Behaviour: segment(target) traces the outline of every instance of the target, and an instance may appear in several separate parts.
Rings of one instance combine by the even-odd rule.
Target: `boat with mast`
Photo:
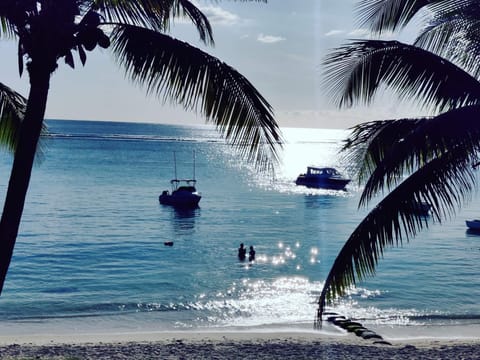
[[[195,166],[195,151],[193,151],[193,177],[190,179],[180,179],[177,177],[176,156],[175,152],[173,153],[174,159],[174,166],[175,178],[170,181],[171,187],[171,192],[165,189],[159,197],[159,204],[182,208],[197,208],[202,195],[196,191]]]

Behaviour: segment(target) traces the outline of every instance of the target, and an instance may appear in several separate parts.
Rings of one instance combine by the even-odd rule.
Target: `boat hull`
[[[477,231],[480,231],[480,220],[466,220],[466,225],[469,229]]]
[[[201,197],[199,194],[193,193],[174,193],[172,194],[164,193],[159,196],[159,200],[160,204],[164,205],[168,205],[177,207],[188,208],[193,208],[198,207]]]
[[[335,178],[325,179],[311,178],[301,175],[295,181],[296,185],[300,185],[305,186],[311,188],[317,188],[337,190],[344,190],[346,186],[350,181],[349,179],[333,179]]]

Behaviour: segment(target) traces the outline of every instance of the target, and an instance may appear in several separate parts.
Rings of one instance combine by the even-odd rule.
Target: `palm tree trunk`
[[[50,71],[30,71],[30,91],[27,104],[25,116],[21,126],[19,142],[15,154],[3,211],[0,223],[0,294],[1,294],[12,256],[14,247],[18,233],[20,223],[30,179],[37,146],[40,135],[45,112],[49,87],[50,75]]]

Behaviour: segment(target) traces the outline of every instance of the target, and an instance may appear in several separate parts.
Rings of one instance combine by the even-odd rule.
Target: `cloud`
[[[347,34],[350,38],[365,39],[377,38],[374,33],[372,33],[369,29],[359,28],[351,31]],[[380,38],[386,40],[390,39],[395,38],[395,33],[391,31],[383,31]]]
[[[366,38],[370,36],[372,32],[367,29],[360,28],[358,29],[352,30],[352,31],[348,33],[348,35],[353,37],[360,38]]]
[[[258,41],[264,43],[275,43],[286,40],[286,38],[280,36],[276,36],[270,35],[259,34],[257,38]]]
[[[343,34],[346,32],[343,30],[332,30],[330,31],[326,33],[325,32],[325,36],[330,37],[328,36],[333,36]]]
[[[240,17],[235,14],[216,6],[207,6],[200,9],[207,17],[212,24],[222,25],[229,26],[234,25],[240,23]]]
[[[369,39],[373,37],[375,35],[368,29],[362,28],[358,28],[350,31],[341,30],[337,29],[333,29],[324,34],[325,37],[331,37],[341,35],[345,35],[349,38],[362,39]],[[395,37],[394,33],[390,31],[384,31],[381,38],[384,39],[390,39]]]

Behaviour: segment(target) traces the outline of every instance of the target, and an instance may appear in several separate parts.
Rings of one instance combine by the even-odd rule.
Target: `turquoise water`
[[[0,333],[51,326],[73,330],[111,329],[135,331],[151,330],[297,328],[312,329],[316,309],[316,301],[335,256],[367,210],[357,208],[360,189],[353,183],[346,191],[311,190],[296,186],[293,181],[310,164],[339,167],[337,151],[346,132],[341,130],[311,129],[285,129],[286,144],[282,164],[275,174],[258,174],[248,166],[221,140],[216,132],[207,126],[187,127],[166,125],[65,121],[48,121],[51,136],[43,139],[45,154],[35,167],[13,260],[0,303]],[[453,219],[443,224],[433,224],[410,243],[388,251],[379,266],[377,276],[362,283],[332,309],[367,324],[422,326],[430,324],[480,324],[480,237],[467,233],[464,220],[480,217],[480,204],[475,197]],[[196,154],[197,189],[203,194],[199,209],[180,211],[158,204],[158,195],[169,186],[169,181],[174,175],[173,151],[176,155],[178,177],[192,177],[192,151]],[[241,242],[256,249],[257,261],[253,264],[237,261],[236,250]],[[0,190],[4,197],[11,160],[9,155],[2,153],[0,161]],[[164,241],[174,241],[174,247],[165,246]]]

